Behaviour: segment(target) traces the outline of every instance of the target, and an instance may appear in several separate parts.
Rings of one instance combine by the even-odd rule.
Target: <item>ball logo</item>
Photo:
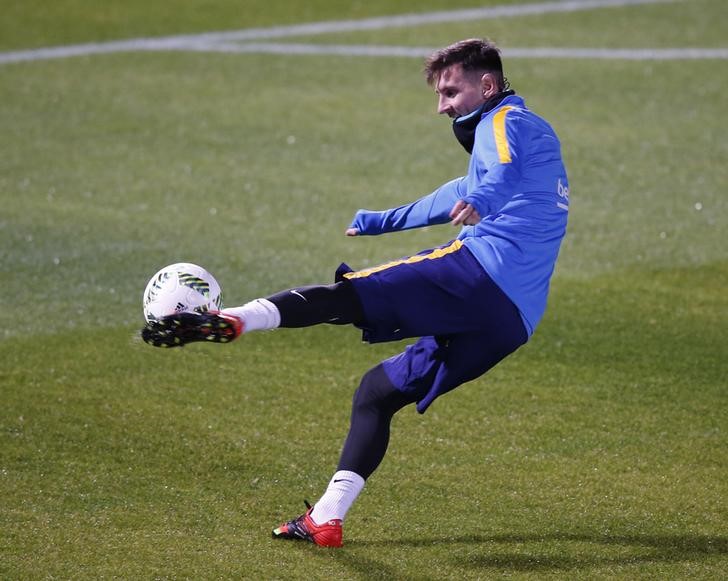
[[[208,282],[192,274],[184,273],[180,273],[178,276],[179,283],[198,292],[208,298],[210,294],[210,286]]]

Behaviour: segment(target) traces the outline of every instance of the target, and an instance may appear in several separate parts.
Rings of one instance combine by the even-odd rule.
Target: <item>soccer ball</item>
[[[220,286],[216,280],[208,271],[201,267],[190,263],[177,263],[165,267],[158,271],[151,279],[147,285],[143,295],[143,310],[146,321],[153,321],[165,316],[171,315],[181,312],[203,312],[222,309],[222,294]]]

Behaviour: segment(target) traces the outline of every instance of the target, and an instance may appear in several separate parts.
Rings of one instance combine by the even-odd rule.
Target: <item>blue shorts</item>
[[[418,410],[422,413],[435,398],[465,382],[477,378],[527,341],[528,336],[518,309],[493,281],[461,241],[456,240],[450,244],[372,268],[354,272],[343,264],[337,272],[337,280],[346,279],[352,283],[362,304],[366,320],[360,325],[364,340],[373,343],[420,337],[419,341],[407,347],[404,352],[383,362],[384,369],[395,388],[417,397]]]

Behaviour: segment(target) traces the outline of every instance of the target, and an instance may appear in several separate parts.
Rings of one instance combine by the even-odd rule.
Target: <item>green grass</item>
[[[228,347],[194,345],[179,352],[154,350],[138,341],[142,291],[149,277],[163,264],[184,260],[202,263],[220,279],[230,305],[292,285],[329,280],[340,261],[361,267],[444,242],[456,232],[445,226],[379,238],[347,239],[342,232],[358,207],[383,208],[407,201],[464,172],[467,159],[451,137],[448,120],[437,117],[417,60],[182,53],[108,55],[0,66],[0,269],[4,283],[0,301],[0,578],[121,578],[592,579],[721,579],[728,565],[728,437],[728,321],[727,174],[728,122],[724,113],[725,61],[656,62],[508,60],[508,76],[532,108],[552,121],[562,140],[573,193],[569,232],[554,280],[549,312],[531,342],[486,376],[437,401],[424,417],[406,409],[395,418],[390,453],[349,515],[344,550],[332,551],[271,541],[270,528],[301,510],[303,497],[314,502],[331,476],[348,420],[348,402],[362,372],[403,345],[365,346],[354,329],[327,327],[253,334]],[[493,26],[513,46],[591,46],[719,46],[720,2],[703,0],[541,17],[516,19],[351,35],[348,42],[436,45]],[[170,17],[166,3],[131,3],[102,26],[89,3],[12,4],[28,35],[0,35],[7,48],[250,26],[231,17],[237,5],[214,2],[198,21],[191,2]],[[280,3],[256,12],[254,26],[447,8],[445,3]],[[670,21],[704,31],[705,43],[671,36]],[[38,23],[64,4],[66,25],[52,30]],[[651,37],[630,43],[629,21],[651,26]],[[315,42],[342,42],[333,34]]]

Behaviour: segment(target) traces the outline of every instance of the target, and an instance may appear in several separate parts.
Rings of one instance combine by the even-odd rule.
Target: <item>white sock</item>
[[[222,310],[223,313],[235,316],[241,319],[244,324],[244,332],[259,330],[275,329],[280,326],[281,317],[278,308],[270,301],[264,298],[260,298],[238,307],[226,308]]]
[[[364,487],[365,481],[360,475],[350,471],[337,471],[332,478],[323,496],[316,503],[310,515],[315,524],[321,524],[334,519],[344,519],[349,509]]]

